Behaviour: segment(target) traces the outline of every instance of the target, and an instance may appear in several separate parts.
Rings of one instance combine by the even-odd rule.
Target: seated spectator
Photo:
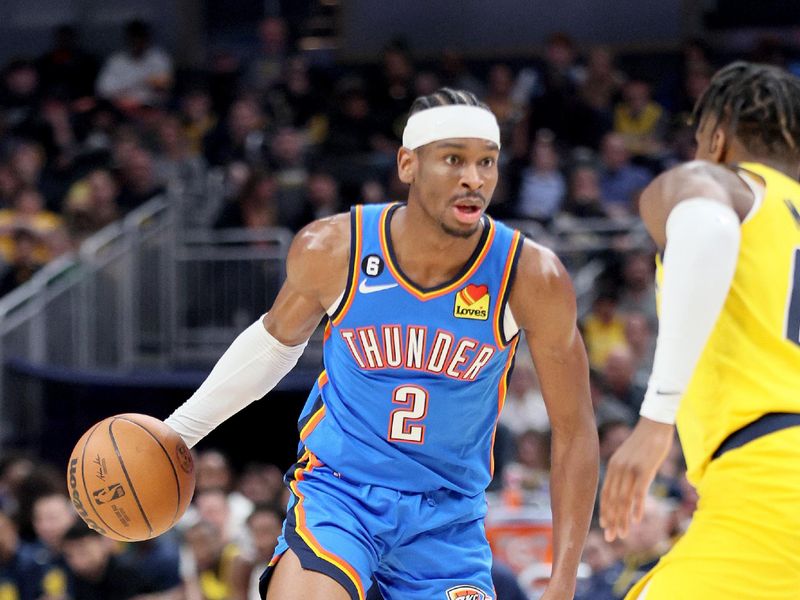
[[[227,203],[223,208],[215,223],[214,227],[218,229],[227,228],[239,228],[256,229],[279,226],[279,206],[277,196],[277,185],[273,175],[265,172],[254,172],[249,177],[237,198],[232,202]]]
[[[625,254],[622,273],[622,284],[619,297],[619,311],[625,313],[637,312],[645,315],[653,332],[658,330],[658,320],[656,310],[655,278],[654,273],[655,263],[652,252],[636,251]]]
[[[119,561],[122,566],[142,574],[149,589],[156,590],[180,590],[183,585],[180,573],[180,545],[177,539],[178,535],[175,531],[170,531],[155,538],[125,545],[119,556]],[[151,600],[148,595],[147,600]]]
[[[569,182],[566,199],[563,208],[564,213],[571,217],[579,218],[608,217],[607,213],[602,204],[598,170],[590,164],[583,163],[573,168],[569,176]]]
[[[4,130],[15,134],[24,136],[30,133],[30,127],[36,117],[38,105],[40,98],[39,77],[34,65],[28,60],[14,60],[5,67],[0,85],[0,110],[3,116]]]
[[[650,181],[652,177],[648,170],[631,164],[624,138],[620,135],[612,132],[605,135],[601,145],[601,153],[602,169],[600,177],[601,200],[609,213],[624,216],[639,214],[635,204],[639,194]]]
[[[249,61],[245,69],[244,82],[247,89],[263,97],[269,89],[280,81],[287,56],[288,41],[288,32],[285,20],[278,16],[268,16],[258,24],[258,32],[259,46],[256,53]]]
[[[636,372],[634,378],[637,384],[645,387],[652,370],[655,347],[655,337],[645,314],[638,312],[632,312],[625,315],[625,336],[626,342],[633,355],[636,366]]]
[[[35,244],[33,259],[40,264],[47,262],[51,257],[48,241],[55,231],[63,227],[62,219],[56,214],[45,209],[43,196],[35,188],[25,187],[19,190],[14,200],[13,207],[9,209],[0,209],[0,253],[7,262],[12,262],[16,255],[14,249],[15,241],[14,234],[21,229],[27,229],[36,239],[25,238],[26,243],[32,240]]]
[[[261,167],[267,155],[266,137],[265,133],[266,119],[259,105],[254,98],[246,96],[238,99],[232,104],[225,121],[220,123],[206,135],[203,141],[204,155],[208,163],[215,166],[224,165],[233,161],[242,161],[254,167]]]
[[[616,105],[614,113],[614,131],[622,136],[629,152],[634,156],[653,156],[661,151],[667,119],[663,108],[651,99],[651,89],[648,83],[642,79],[632,79],[625,84],[623,92],[623,100]]]
[[[525,492],[547,492],[549,488],[550,466],[550,436],[548,432],[529,430],[517,437],[517,458],[515,462],[506,466],[505,477],[506,481],[513,480]]]
[[[600,427],[609,422],[615,422],[619,421],[632,424],[635,420],[636,414],[632,409],[606,392],[602,373],[594,369],[590,369],[590,393],[595,416],[596,424]]]
[[[168,54],[153,45],[150,25],[135,19],[125,26],[125,40],[126,48],[111,55],[103,65],[97,78],[96,87],[98,96],[108,99],[124,112],[134,114],[144,106],[159,106],[165,103],[173,82],[172,61]]]
[[[484,101],[497,118],[501,133],[501,142],[503,147],[510,147],[512,140],[513,131],[524,115],[523,109],[512,95],[515,81],[512,69],[506,64],[498,63],[491,66],[488,76],[488,90]]]
[[[251,463],[246,465],[241,475],[238,479],[237,491],[255,505],[275,502],[283,488],[283,474],[277,466],[270,464]]]
[[[123,213],[127,213],[159,195],[164,193],[165,189],[162,181],[158,179],[152,154],[141,146],[134,143],[130,149],[125,152],[120,163],[119,176],[121,183],[121,187],[117,203]]]
[[[312,82],[307,59],[302,56],[298,55],[288,59],[284,66],[283,80],[275,85],[268,91],[266,102],[270,115],[278,126],[295,128],[301,131],[307,139],[308,143],[316,145],[322,142],[327,128],[327,119],[325,115],[325,103],[317,87]]]
[[[42,565],[37,562],[35,549],[32,545],[22,542],[19,537],[16,527],[11,518],[5,513],[0,510],[0,599],[17,600],[55,600],[54,596],[48,595],[43,587],[44,570]]]
[[[154,158],[154,167],[157,180],[162,181],[169,186],[174,184],[180,190],[187,193],[203,193],[207,170],[205,161],[201,155],[193,150],[177,116],[165,115],[157,125],[158,151]]]
[[[620,345],[612,348],[607,355],[603,372],[603,378],[606,392],[614,398],[630,408],[637,415],[647,386],[635,381],[636,362],[630,349],[625,345]]]
[[[581,326],[588,354],[590,366],[596,369],[603,369],[609,354],[614,347],[625,344],[625,331],[624,320],[618,308],[618,293],[612,286],[605,286],[598,291],[593,302],[591,311],[582,319]]]
[[[670,530],[672,508],[667,501],[648,495],[645,500],[642,520],[637,523],[633,521],[630,525],[628,535],[623,541],[624,553],[622,561],[624,566],[614,583],[613,592],[621,599],[637,581],[655,566],[658,561],[671,547]]]
[[[251,550],[234,558],[230,574],[230,594],[227,600],[260,600],[259,591],[259,579],[273,555],[286,513],[277,504],[257,504],[248,519],[247,524],[251,541]]]
[[[217,527],[206,521],[199,521],[188,529],[185,533],[185,543],[188,550],[182,570],[188,593],[195,595],[189,596],[205,600],[228,600],[231,593],[231,571],[234,561],[241,551],[235,545],[226,543]]]
[[[317,171],[312,173],[307,183],[306,202],[306,212],[304,219],[307,224],[313,220],[333,215],[339,212],[344,208],[340,199],[338,182],[331,174],[325,171]]]
[[[309,176],[309,171],[306,160],[306,150],[302,134],[299,130],[288,127],[284,127],[278,130],[272,141],[271,148],[271,162],[273,166],[278,190],[280,221],[295,231],[306,224],[300,221],[304,217],[305,201],[305,191]]]
[[[77,515],[70,501],[63,493],[49,492],[38,497],[33,503],[31,509],[31,517],[33,529],[36,536],[35,548],[36,552],[35,558],[43,571],[42,586],[47,595],[57,598],[65,594],[67,589],[67,569],[63,554],[63,542],[66,532],[78,523]]]
[[[10,153],[9,162],[21,187],[35,188],[43,195],[47,210],[58,211],[65,192],[65,187],[62,180],[51,171],[46,168],[46,153],[41,144],[28,140],[13,143]]]
[[[123,564],[115,553],[115,542],[95,532],[80,521],[69,529],[64,536],[63,543],[64,556],[69,569],[69,592],[71,597],[82,600],[178,600],[180,591],[176,586],[166,589],[154,588],[145,573],[135,566]]]
[[[552,134],[543,130],[537,134],[530,157],[530,165],[522,171],[515,207],[513,211],[515,216],[519,218],[530,218],[546,224],[552,221],[560,210],[566,194],[566,183],[563,175],[559,169],[559,157]]]
[[[117,201],[119,190],[119,184],[108,169],[96,169],[73,185],[66,199],[63,210],[66,222],[71,235],[79,243],[89,236],[115,221],[120,217],[120,210]]]
[[[53,32],[52,47],[36,61],[37,66],[40,76],[44,93],[51,96],[56,96],[71,100],[75,100],[92,96],[94,92],[94,82],[98,68],[96,60],[80,47],[77,30],[71,25],[66,24],[57,26]]]
[[[613,590],[615,582],[623,570],[623,564],[617,557],[613,547],[605,541],[602,530],[598,528],[592,528],[587,537],[582,556],[582,562],[588,565],[591,570],[591,575],[584,581],[579,580],[574,600],[619,600],[620,596],[616,595]]]
[[[11,236],[13,243],[9,265],[0,277],[0,297],[5,295],[22,284],[30,280],[33,276],[43,265],[36,257],[37,246],[42,243],[35,231],[24,227],[18,227],[13,230]]]
[[[11,166],[8,162],[0,162],[0,209],[11,207],[14,198],[21,187],[22,183]]]
[[[546,431],[549,427],[549,421],[535,368],[530,357],[523,352],[521,348],[516,360],[516,364],[509,381],[506,399],[499,419],[514,435],[520,435],[527,430]]]
[[[207,91],[200,89],[194,89],[185,94],[180,100],[180,115],[183,127],[183,132],[186,137],[191,153],[199,155],[203,153],[203,141],[206,135],[216,127],[218,122],[217,116],[212,111],[211,99]]]
[[[588,53],[586,69],[579,86],[579,92],[583,102],[596,114],[598,131],[607,131],[611,129],[613,121],[613,110],[614,104],[618,99],[625,81],[625,75],[615,68],[614,57],[611,50],[605,46],[593,46]]]

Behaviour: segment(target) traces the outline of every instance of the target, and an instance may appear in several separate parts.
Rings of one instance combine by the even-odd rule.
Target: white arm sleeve
[[[167,418],[164,422],[178,433],[191,448],[221,423],[274,388],[281,379],[295,366],[307,343],[289,347],[279,342],[268,332],[260,318],[236,338],[219,360],[207,378],[194,394]]]
[[[666,244],[663,263],[663,276],[660,286],[660,304],[659,327],[652,373],[640,412],[642,416],[661,423],[674,424],[679,403],[727,297],[737,264],[741,232],[738,216],[731,207],[707,198],[693,198],[681,202],[672,209],[666,224]]]

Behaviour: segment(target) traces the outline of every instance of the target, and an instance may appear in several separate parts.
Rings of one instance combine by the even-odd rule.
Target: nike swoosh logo
[[[363,294],[367,294],[381,291],[393,288],[398,286],[397,283],[388,284],[376,285],[371,286],[367,284],[366,280],[362,280],[359,286],[359,292]]]

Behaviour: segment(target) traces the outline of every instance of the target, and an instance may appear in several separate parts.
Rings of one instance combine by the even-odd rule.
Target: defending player
[[[268,600],[363,600],[373,575],[385,597],[394,600],[494,600],[490,575],[491,553],[484,534],[485,490],[492,473],[492,443],[520,330],[525,332],[541,381],[553,431],[552,498],[554,526],[554,566],[546,600],[572,599],[580,553],[588,528],[597,475],[597,438],[589,396],[587,359],[576,325],[575,297],[567,274],[554,254],[483,214],[498,181],[499,130],[494,115],[470,93],[444,89],[414,102],[397,161],[400,179],[411,185],[407,203],[356,207],[348,214],[313,222],[297,235],[287,258],[287,279],[271,310],[236,339],[198,391],[167,420],[191,446],[232,413],[265,394],[292,368],[322,317],[327,317],[323,369],[301,414],[299,461],[286,475],[292,496],[277,552],[261,584]]]
[[[660,327],[652,375],[636,429],[611,459],[601,496],[601,521],[609,540],[626,535],[630,516],[639,520],[645,494],[672,443],[676,421],[691,480],[701,498],[687,533],[627,598],[673,600],[682,598],[764,600],[797,598],[800,591],[800,185],[800,80],[777,67],[737,62],[718,71],[694,110],[698,160],[663,173],[642,193],[641,215],[656,244],[663,249],[663,266],[659,265]]]

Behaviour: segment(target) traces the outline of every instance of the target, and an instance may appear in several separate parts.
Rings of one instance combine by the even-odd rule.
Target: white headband
[[[500,133],[496,118],[490,111],[480,107],[465,105],[447,105],[426,109],[410,115],[403,133],[403,146],[412,150],[435,141],[454,138],[475,138],[484,139],[495,143],[500,148]]]

